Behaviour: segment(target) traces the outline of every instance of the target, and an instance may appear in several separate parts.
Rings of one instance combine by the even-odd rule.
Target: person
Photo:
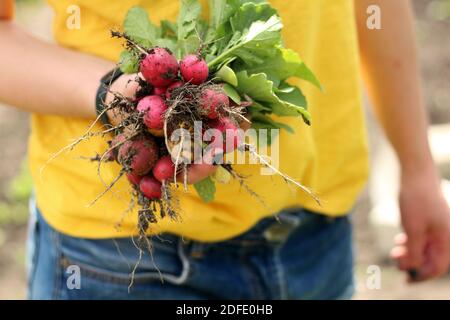
[[[325,88],[324,93],[302,82],[302,87],[309,100],[313,123],[310,128],[295,119],[282,119],[296,129],[294,134],[280,133],[281,170],[316,191],[322,201],[321,207],[299,190],[294,190],[281,179],[259,175],[257,166],[242,165],[240,172],[250,176],[248,184],[266,203],[265,207],[247,193],[240,190],[237,182],[219,186],[215,202],[205,204],[192,192],[179,194],[183,218],[179,221],[162,220],[151,228],[153,256],[145,252],[141,257],[132,240],[136,233],[136,212],[120,215],[128,207],[127,181],[120,181],[112,193],[91,206],[86,206],[105,188],[98,178],[96,165],[79,158],[106,149],[103,139],[94,138],[48,163],[50,156],[81,135],[96,117],[95,99],[100,79],[114,67],[122,48],[118,40],[110,38],[109,30],[119,27],[128,9],[134,5],[140,5],[147,9],[152,20],[173,19],[178,11],[179,2],[156,0],[79,0],[75,2],[67,0],[48,0],[54,11],[54,35],[57,44],[46,43],[26,33],[11,20],[11,1],[2,1],[0,8],[0,37],[2,45],[0,64],[0,101],[32,113],[28,158],[35,186],[30,226],[29,277],[29,299],[347,299],[353,295],[353,263],[350,212],[367,178],[367,147],[361,101],[360,75],[364,78],[376,114],[397,153],[401,166],[401,187],[399,199],[404,234],[399,236],[392,254],[401,270],[406,271],[414,282],[441,276],[447,271],[450,260],[450,213],[440,189],[440,178],[434,166],[427,139],[427,121],[418,68],[411,3],[407,0],[269,1],[279,12],[284,24],[283,36],[287,47],[299,52]],[[112,83],[112,89],[131,97],[137,88],[125,74]],[[368,5],[377,5],[381,12],[381,30],[367,28]],[[195,182],[210,174],[213,168],[201,165],[189,171],[189,182]],[[101,170],[104,179],[112,179],[120,168],[112,163]],[[78,15],[80,25],[67,23]]]

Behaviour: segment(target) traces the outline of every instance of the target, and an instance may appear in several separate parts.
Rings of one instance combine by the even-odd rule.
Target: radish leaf
[[[209,202],[215,199],[214,198],[214,197],[216,190],[215,184],[213,180],[209,177],[206,178],[194,184],[194,188],[195,188],[198,194],[202,199],[205,202]]]
[[[119,64],[121,71],[127,74],[130,74],[138,72],[139,68],[139,58],[134,52],[126,51],[126,50],[121,53],[120,58]]]
[[[195,29],[200,16],[201,10],[201,6],[198,0],[181,0],[181,6],[177,22],[178,40],[182,40],[186,38],[195,32]]]
[[[141,7],[137,6],[130,9],[127,14],[125,18],[124,25],[124,30],[127,36],[128,36],[134,41],[138,44],[147,48],[151,48],[156,39],[160,37],[160,32],[159,28],[152,24],[150,20],[146,11]]]

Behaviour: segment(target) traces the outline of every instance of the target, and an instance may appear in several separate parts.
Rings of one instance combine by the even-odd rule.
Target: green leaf
[[[244,27],[240,30],[233,30],[229,20],[237,15],[241,17],[235,21],[238,25],[244,21],[250,22],[261,20],[268,20],[259,15],[253,15],[254,20],[246,20],[251,15],[245,15],[237,13],[245,6],[244,11],[249,9],[245,9],[248,6],[254,6],[258,3],[264,3],[267,7],[267,1],[261,0],[255,0],[250,3],[246,3],[249,1],[241,0],[209,0],[210,20],[210,31],[208,34],[205,42],[210,42],[214,41],[215,51],[220,53],[229,46],[232,35],[239,31],[241,35],[244,31]]]
[[[262,128],[269,129],[283,129],[290,133],[294,133],[294,129],[288,125],[283,123],[274,121],[273,119],[268,116],[264,115],[260,113],[252,113],[252,127],[254,127],[254,125],[258,127],[258,129]]]
[[[252,113],[253,112],[269,113],[273,113],[271,111],[271,108],[255,101],[254,100],[248,110]]]
[[[235,87],[238,86],[238,81],[235,73],[231,68],[226,65],[225,65],[219,69],[215,75],[216,77],[225,82]]]
[[[282,93],[275,94],[274,91],[273,82],[267,79],[267,75],[263,73],[253,74],[249,76],[246,71],[237,72],[238,84],[237,91],[242,95],[247,95],[253,100],[265,106],[270,108],[271,112],[279,116],[301,116],[308,125],[310,122],[310,116],[306,108],[306,101],[300,90],[296,88],[289,93]]]
[[[210,202],[214,200],[214,196],[216,191],[215,183],[213,181],[210,177],[208,177],[194,184],[194,188],[195,188],[198,194],[202,199],[205,202]]]
[[[248,30],[253,22],[258,21],[264,22],[268,20],[278,12],[267,3],[257,4],[250,2],[247,3],[244,3],[230,19],[231,24],[233,32],[237,31],[241,32],[245,30]]]
[[[198,0],[181,0],[181,5],[180,10],[177,21],[178,40],[182,40],[186,38],[194,32],[201,13],[201,6]]]
[[[152,24],[150,20],[146,11],[142,7],[136,6],[129,10],[125,18],[124,24],[124,28],[125,34],[138,44],[147,48],[152,47],[155,40],[160,37],[160,32],[159,28]]]
[[[254,100],[261,103],[266,103],[266,105],[270,106],[273,104],[278,102],[278,98],[273,92],[273,82],[267,79],[267,76],[263,73],[248,75],[246,71],[241,71],[236,74],[239,84],[237,88],[238,92],[242,95],[247,95]]]
[[[239,94],[234,87],[227,83],[225,85],[224,83],[223,89],[229,98],[239,105],[241,102],[241,98]]]
[[[293,90],[289,92],[279,92],[276,94],[285,107],[286,113],[279,113],[280,116],[286,115],[287,116],[295,112],[299,113],[302,117],[304,121],[307,125],[311,125],[311,117],[307,109],[307,102],[305,97],[299,88],[293,86]]]
[[[302,65],[298,68],[296,74],[294,75],[309,82],[313,84],[317,87],[322,91],[324,90],[321,84],[314,74],[306,65],[307,64],[302,63]]]
[[[121,52],[119,64],[120,68],[120,70],[125,73],[130,74],[135,73],[139,71],[139,58],[134,52],[130,52],[125,50]]]
[[[226,49],[218,56],[207,64],[210,68],[218,64],[221,64],[223,61],[231,56],[238,56],[242,59],[249,60],[254,60],[254,63],[259,63],[263,61],[258,56],[262,54],[267,57],[267,51],[273,49],[276,45],[281,43],[281,36],[280,31],[282,27],[280,19],[277,15],[274,15],[266,21],[256,21],[251,24],[248,30],[247,30],[241,35],[236,31],[233,37],[240,36],[232,42],[230,39],[230,46]]]
[[[158,38],[160,39],[156,39],[154,45],[159,47],[166,48],[173,52],[174,53],[176,53],[177,49],[177,43],[175,39],[165,38]]]
[[[161,33],[163,38],[170,37],[176,37],[177,33],[177,24],[167,20],[161,20]]]
[[[213,54],[224,51],[222,50],[227,47],[233,34],[230,23],[230,17],[234,15],[241,5],[241,0],[209,0],[210,20],[209,18],[210,27],[205,39],[205,43],[213,43],[212,49],[210,53]]]
[[[200,46],[200,40],[197,35],[192,35],[185,39],[179,40],[178,39],[178,44],[177,57],[180,59],[186,55],[190,54],[195,53],[197,52]]]
[[[209,0],[210,20],[210,24],[211,28],[216,29],[220,27],[223,24],[229,21],[229,19],[237,10],[241,4],[239,0]]]
[[[268,59],[264,59],[264,63],[255,64],[245,60],[246,64],[241,63],[236,66],[237,69],[246,70],[249,74],[258,73],[263,73],[267,74],[268,78],[274,82],[276,87],[280,82],[292,77],[297,77],[308,81],[316,86],[320,89],[322,88],[320,83],[314,75],[308,68],[295,51],[283,48],[277,48],[275,54]]]
[[[276,93],[279,99],[285,102],[306,108],[307,104],[306,98],[305,97],[299,88],[295,87],[291,87],[290,86],[291,90],[284,91],[280,91]]]

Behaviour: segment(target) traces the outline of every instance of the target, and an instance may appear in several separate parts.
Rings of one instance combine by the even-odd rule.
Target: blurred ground
[[[31,184],[26,168],[22,163],[25,154],[28,131],[28,118],[26,114],[0,105],[0,284],[0,299],[25,299],[26,278],[25,273],[25,250],[27,207],[27,198],[30,192]],[[362,195],[354,215],[357,263],[356,268],[358,287],[355,299],[450,299],[450,277],[424,284],[411,286],[405,284],[403,275],[398,272],[389,260],[385,243],[390,241],[390,236],[396,232],[390,228],[371,224],[368,213],[372,207],[367,192]],[[432,123],[450,123],[450,79],[448,75],[450,71],[450,0],[414,0],[418,20],[417,28],[420,44],[427,103]],[[22,0],[18,12],[19,22],[40,36],[48,39],[50,32],[49,22],[51,14],[48,8],[42,6],[38,0]],[[370,290],[367,281],[372,279],[370,266],[379,266],[381,273],[381,288]],[[378,132],[369,114],[369,127],[373,149],[375,149],[378,139]],[[443,168],[443,172],[450,174],[450,168]]]

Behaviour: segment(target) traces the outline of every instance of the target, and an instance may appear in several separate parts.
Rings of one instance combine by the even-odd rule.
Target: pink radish
[[[198,85],[206,81],[208,77],[209,72],[207,64],[205,60],[200,57],[196,55],[187,55],[181,60],[180,65],[180,71],[184,81],[189,82],[193,84]]]
[[[153,176],[162,183],[165,180],[170,179],[174,177],[175,169],[174,163],[172,161],[171,156],[168,155],[163,157],[159,159],[153,168]]]
[[[240,131],[238,126],[229,118],[224,117],[224,118],[214,120],[210,123],[210,127],[214,129],[218,130],[222,133],[223,139],[222,143],[219,141],[215,142],[214,136],[211,144],[212,147],[217,148],[224,150],[228,153],[233,151],[239,147],[242,143],[242,136],[238,135]],[[234,140],[230,147],[232,149],[227,149],[227,140],[232,139]]]
[[[130,173],[127,173],[126,175],[128,180],[134,185],[139,185],[140,181],[142,180],[143,176],[138,175]]]
[[[118,162],[129,172],[135,175],[143,175],[148,173],[152,169],[156,162],[158,158],[159,149],[157,143],[153,139],[149,137],[141,138],[135,140],[126,142],[120,147],[118,155]]]
[[[165,48],[156,47],[151,49],[145,58],[141,62],[140,67],[140,71],[147,82],[151,84],[156,87],[165,87],[169,85],[178,74],[179,67],[176,59],[174,55]]]
[[[223,91],[210,88],[207,88],[202,91],[200,99],[200,107],[205,111],[207,118],[214,119],[218,118],[220,110],[229,106],[229,99],[227,95]]]
[[[161,96],[165,95],[166,91],[166,87],[155,87],[152,94]]]
[[[153,177],[151,176],[144,176],[140,182],[139,186],[140,190],[144,195],[146,198],[151,199],[160,199],[162,194],[161,188],[162,186],[160,182]]]
[[[137,110],[145,113],[143,120],[148,129],[159,130],[163,129],[164,125],[164,115],[168,107],[162,97],[155,95],[147,96],[140,100],[137,106]]]

